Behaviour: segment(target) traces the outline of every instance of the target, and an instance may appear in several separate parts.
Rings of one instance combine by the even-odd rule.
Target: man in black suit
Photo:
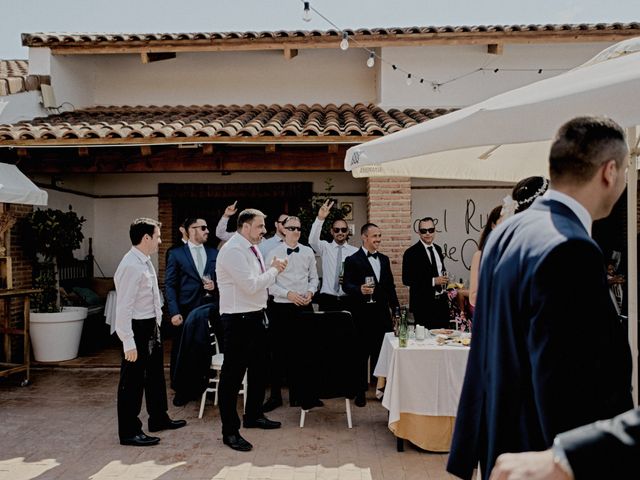
[[[355,401],[356,406],[362,407],[366,404],[365,393],[368,389],[367,368],[367,360],[371,357],[371,371],[375,367],[385,333],[392,330],[391,315],[391,309],[399,306],[397,295],[388,257],[378,251],[382,236],[379,226],[368,222],[361,228],[362,248],[350,256],[346,257],[344,265],[343,290],[349,296],[360,345],[358,345],[362,384],[358,390]],[[366,277],[372,277],[376,286],[372,286],[366,281]],[[368,302],[371,298],[375,303]]]
[[[446,271],[444,264],[444,258],[441,247],[434,243],[436,233],[434,219],[426,216],[419,221],[419,232],[420,238],[418,242],[406,250],[403,256],[402,277],[403,284],[410,288],[410,309],[414,316],[415,322],[425,326],[429,329],[447,327],[449,326],[449,307],[446,293],[447,277],[442,273]]]
[[[170,370],[172,382],[175,372],[176,361],[182,334],[182,324],[192,310],[205,303],[210,303],[217,300],[217,293],[215,289],[215,268],[217,253],[215,248],[203,246],[208,238],[208,227],[204,219],[188,218],[183,225],[189,240],[183,245],[171,249],[168,254],[165,276],[165,287],[169,317],[174,328]],[[182,399],[177,395],[173,403],[177,405],[184,405],[188,399]],[[208,274],[208,281],[202,278]]]
[[[491,480],[513,480],[523,478],[541,480],[625,478],[634,478],[640,471],[640,410],[634,409],[609,420],[595,422],[560,434],[555,437],[553,448],[540,452],[527,452],[515,454],[502,454],[497,460],[496,465],[491,474]]]

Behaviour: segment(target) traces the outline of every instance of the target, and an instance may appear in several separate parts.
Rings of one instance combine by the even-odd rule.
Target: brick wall
[[[403,286],[401,277],[402,267],[402,256],[404,252],[411,244],[411,182],[410,178],[400,177],[391,177],[387,178],[367,178],[367,204],[369,221],[378,225],[382,231],[382,236],[381,252],[389,256],[394,277],[399,300],[401,305],[408,304],[408,288]]]
[[[160,245],[158,255],[158,263],[159,267],[158,272],[160,286],[164,285],[164,279],[166,264],[166,252],[172,245],[172,238],[174,229],[173,222],[173,212],[171,199],[166,197],[160,197],[158,201],[158,221],[162,223],[161,230],[161,236],[162,242]],[[177,230],[178,226],[175,227]]]

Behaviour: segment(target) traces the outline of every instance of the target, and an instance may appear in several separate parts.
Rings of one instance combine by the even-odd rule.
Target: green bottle
[[[407,346],[408,334],[407,313],[404,307],[401,309],[399,331],[398,339],[399,337],[399,347],[404,348]]]

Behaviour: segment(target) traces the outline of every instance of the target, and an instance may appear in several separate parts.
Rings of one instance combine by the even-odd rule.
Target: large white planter
[[[51,362],[69,360],[77,357],[84,321],[87,316],[88,309],[84,307],[63,307],[62,312],[52,313],[46,313],[30,312],[30,334],[35,360],[41,362]]]

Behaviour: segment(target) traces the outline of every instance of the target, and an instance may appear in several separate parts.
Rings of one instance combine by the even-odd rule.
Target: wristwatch
[[[567,474],[568,478],[572,480],[574,479],[573,471],[570,465],[565,452],[562,446],[558,437],[556,436],[554,440],[552,448],[553,460],[555,464],[559,466],[562,471]]]

